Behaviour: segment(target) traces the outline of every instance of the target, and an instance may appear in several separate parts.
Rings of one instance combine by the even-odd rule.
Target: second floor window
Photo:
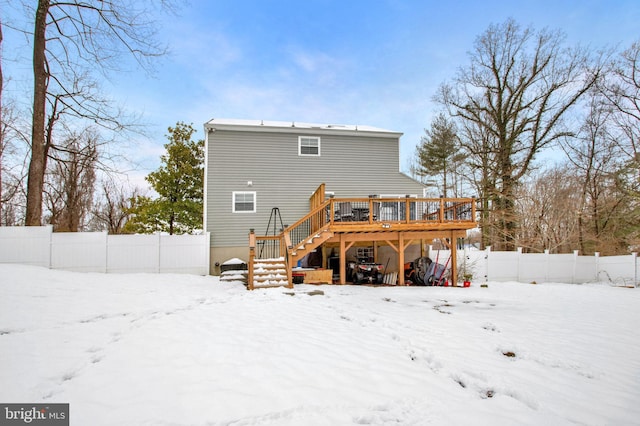
[[[320,137],[305,137],[299,136],[299,156],[320,156]]]

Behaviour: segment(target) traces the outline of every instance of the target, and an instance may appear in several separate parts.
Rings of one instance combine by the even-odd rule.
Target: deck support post
[[[398,240],[398,286],[405,286],[404,268],[405,258],[404,254],[405,250],[404,241],[404,233],[399,231]]]
[[[451,264],[451,286],[457,286],[457,233],[451,230],[450,234]]]
[[[346,284],[347,280],[346,279],[346,251],[353,246],[354,242],[347,243],[344,234],[340,234],[340,284]]]
[[[345,284],[346,272],[346,257],[345,259],[346,254],[345,243],[344,239],[343,234],[340,234],[340,252],[339,256],[340,270],[340,284]]]
[[[324,244],[322,244],[320,248],[321,249],[322,259],[321,267],[325,269],[328,269],[328,261],[326,248]]]
[[[378,245],[376,241],[374,241],[373,244],[373,254],[374,262],[379,262],[378,255]]]

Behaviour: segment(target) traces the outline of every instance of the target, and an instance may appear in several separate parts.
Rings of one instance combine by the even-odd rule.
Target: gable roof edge
[[[203,124],[207,131],[225,130],[234,131],[254,131],[266,132],[315,134],[358,135],[374,137],[395,137],[400,138],[403,133],[365,125],[318,124],[298,122],[291,122],[256,120],[221,119],[212,119]]]

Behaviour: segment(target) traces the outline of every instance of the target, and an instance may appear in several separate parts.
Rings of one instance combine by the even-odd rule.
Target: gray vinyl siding
[[[399,138],[394,133],[387,137],[334,134],[304,129],[299,132],[288,133],[217,130],[208,134],[207,229],[212,234],[212,246],[218,247],[247,245],[249,229],[253,227],[258,235],[265,235],[272,207],[278,207],[285,225],[293,223],[309,212],[309,198],[321,183],[326,183],[326,191],[335,193],[335,197],[366,197],[370,194],[414,194],[422,197],[422,185],[399,172]],[[257,213],[232,213],[232,195],[233,191],[256,191]],[[298,136],[316,136],[321,138],[321,156],[298,156]],[[252,181],[252,187],[247,186],[248,181]]]

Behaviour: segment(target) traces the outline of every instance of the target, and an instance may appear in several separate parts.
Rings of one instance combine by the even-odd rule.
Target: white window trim
[[[255,191],[233,191],[232,194],[232,212],[235,213],[256,213],[257,209],[257,196]],[[246,210],[236,211],[236,196],[240,194],[252,194],[253,196],[253,210]]]
[[[359,258],[363,257],[370,258],[374,258],[374,250],[373,246],[366,246],[364,247],[356,247],[356,257]]]
[[[298,139],[298,154],[299,156],[320,157],[321,155],[321,139],[320,137],[312,136],[299,136]],[[317,140],[317,144],[318,152],[317,154],[303,154],[302,151],[302,140],[305,139],[313,139]]]

